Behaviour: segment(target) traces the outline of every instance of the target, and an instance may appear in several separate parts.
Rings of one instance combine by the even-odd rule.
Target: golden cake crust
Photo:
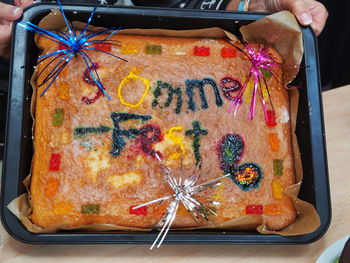
[[[223,179],[223,185],[201,193],[197,199],[210,203],[217,215],[209,217],[214,224],[220,224],[244,215],[253,206],[263,207],[262,220],[269,229],[281,229],[294,221],[296,213],[290,200],[282,191],[295,183],[294,166],[292,150],[288,92],[279,86],[274,77],[267,80],[276,115],[277,126],[267,128],[261,105],[258,99],[254,120],[248,120],[249,96],[245,96],[236,116],[226,113],[231,103],[223,94],[220,85],[223,78],[230,77],[242,83],[251,64],[237,50],[237,57],[223,59],[220,48],[229,46],[223,39],[207,39],[125,35],[114,35],[112,40],[118,40],[121,46],[113,46],[112,53],[129,61],[125,62],[98,52],[86,51],[96,65],[102,83],[112,100],[101,95],[94,103],[86,104],[83,98],[94,98],[99,88],[88,83],[86,67],[81,57],[74,58],[43,97],[38,97],[46,85],[38,88],[35,111],[34,156],[32,172],[31,191],[33,213],[31,218],[34,223],[42,227],[61,225],[78,226],[90,224],[112,224],[129,227],[152,228],[160,221],[169,202],[150,206],[140,214],[130,213],[130,207],[173,193],[162,175],[160,164],[150,155],[150,150],[161,154],[166,165],[176,174],[180,174],[181,151],[184,151],[183,169],[187,175],[195,173],[198,160],[193,146],[195,123],[204,131],[199,137],[200,172],[201,176],[200,182],[204,182],[224,174],[220,158],[220,143],[228,135],[232,138],[240,137],[244,143],[243,151],[235,165],[238,170],[246,164],[254,163],[261,170],[261,177],[257,186],[245,190],[229,178]],[[193,227],[197,225],[181,206],[173,227]],[[206,106],[195,88],[193,97],[194,108],[189,99],[191,95],[188,86],[208,79],[205,85]],[[39,46],[47,53],[57,50],[58,46],[40,37]],[[210,56],[193,56],[193,46],[210,47]],[[162,54],[146,54],[145,49],[148,44],[162,46]],[[274,176],[274,160],[283,160],[283,175]],[[167,107],[167,84],[172,86],[174,97]],[[117,136],[119,131],[138,130],[131,137]],[[125,145],[117,148],[113,136],[124,139]],[[211,80],[216,83],[222,106],[215,95]],[[48,60],[38,65],[38,73],[48,64]],[[269,49],[280,63],[281,58],[274,49]],[[42,82],[47,73],[43,73],[38,77],[37,84]],[[181,93],[182,105],[178,107],[177,92]],[[134,118],[119,121],[123,113]],[[59,170],[51,169],[59,158]],[[147,146],[147,138],[156,140]],[[276,68],[277,75],[281,76],[281,70]],[[82,213],[83,209],[88,209],[91,213]],[[50,64],[45,72],[53,68]]]

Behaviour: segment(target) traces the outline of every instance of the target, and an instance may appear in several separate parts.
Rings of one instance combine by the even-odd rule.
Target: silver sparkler
[[[146,203],[134,207],[131,209],[136,209],[156,203],[159,203],[169,199],[173,198],[166,211],[163,217],[156,228],[161,230],[160,231],[150,250],[158,243],[157,248],[159,248],[163,242],[170,228],[176,217],[180,202],[181,202],[192,217],[198,224],[211,224],[207,216],[204,211],[208,211],[211,215],[217,215],[214,211],[194,198],[194,195],[209,188],[219,186],[223,178],[230,176],[230,173],[213,179],[201,184],[196,185],[200,178],[200,175],[192,175],[185,179],[183,178],[182,161],[181,162],[181,171],[178,179],[163,162],[157,153],[155,153],[155,157],[161,164],[165,179],[173,190],[174,194],[152,200]],[[198,173],[198,165],[196,174]]]

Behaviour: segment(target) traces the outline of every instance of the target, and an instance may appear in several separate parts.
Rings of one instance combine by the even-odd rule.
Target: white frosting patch
[[[84,159],[83,158],[83,163],[86,176],[90,177],[94,182],[98,182],[97,181],[98,172],[109,168],[110,166],[110,157],[108,151],[104,151],[103,149],[94,149],[89,152],[88,156]]]
[[[141,182],[142,178],[142,176],[138,173],[132,171],[121,175],[116,175],[110,176],[107,178],[107,182],[111,184],[117,189],[125,185],[139,184]]]
[[[281,108],[283,109],[281,110],[279,120],[280,118],[280,123],[287,123],[290,119],[289,111],[285,108]]]
[[[176,54],[174,55],[186,55],[187,53],[186,52],[178,51],[174,53]]]

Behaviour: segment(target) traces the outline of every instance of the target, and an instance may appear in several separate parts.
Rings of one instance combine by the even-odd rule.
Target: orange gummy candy
[[[275,151],[279,151],[280,147],[280,140],[278,138],[278,134],[276,133],[269,133],[268,136],[269,143],[271,150],[277,152]]]
[[[46,186],[45,193],[45,194],[47,197],[51,197],[55,196],[58,190],[59,184],[59,180],[56,178],[50,178]]]

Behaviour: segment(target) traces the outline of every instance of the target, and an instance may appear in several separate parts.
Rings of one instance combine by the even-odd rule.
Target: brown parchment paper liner
[[[263,234],[276,234],[288,236],[306,234],[315,231],[320,225],[320,219],[315,209],[312,205],[297,198],[302,180],[302,169],[299,149],[297,139],[295,133],[296,119],[298,107],[298,90],[290,90],[290,110],[294,161],[295,165],[296,183],[285,190],[285,194],[290,197],[297,212],[297,219],[290,225],[284,229],[279,231],[270,231],[265,227],[263,215],[247,215],[231,220],[225,222],[219,225],[191,228],[186,228],[186,230],[209,228],[214,229],[249,230],[255,229]],[[283,73],[283,80],[285,84],[293,80],[297,73],[303,54],[302,35],[300,31],[299,26],[294,17],[291,13],[285,11],[271,15],[240,28],[244,41],[266,44],[273,47],[280,53],[284,60]],[[36,233],[52,233],[61,230],[68,230],[77,229],[87,231],[110,231],[114,230],[131,231],[150,231],[151,229],[134,228],[107,224],[89,225],[74,227],[64,224],[58,225],[48,228],[43,228],[34,224],[30,219],[32,211],[30,203],[31,201],[29,189],[30,179],[29,175],[23,182],[29,191],[14,200],[8,205],[8,209],[20,219],[28,231]],[[219,28],[207,28],[198,30],[188,30],[140,29],[134,29],[122,30],[119,34],[159,35],[163,36],[186,37],[228,38],[235,42],[239,42],[238,38],[232,34]],[[39,26],[46,29],[58,32],[66,26],[62,16],[59,11],[56,9],[40,21]],[[34,115],[36,95],[36,85],[35,81],[36,73],[35,71],[30,82],[34,90],[32,99],[31,112],[34,120]],[[75,29],[83,29],[86,23],[78,22],[73,22]],[[88,30],[97,30],[97,27],[90,26]],[[36,43],[39,35],[35,35]]]

